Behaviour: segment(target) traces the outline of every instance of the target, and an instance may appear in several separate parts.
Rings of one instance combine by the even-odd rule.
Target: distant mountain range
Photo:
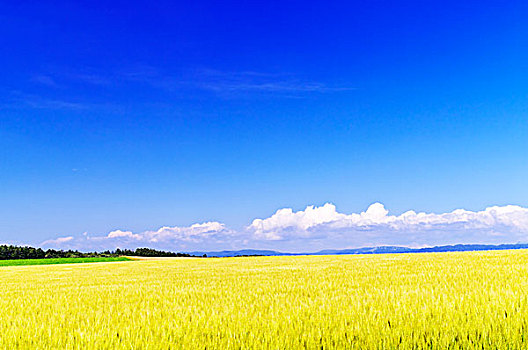
[[[439,246],[424,248],[412,248],[396,246],[387,246],[371,247],[337,250],[322,250],[318,252],[306,253],[290,253],[271,250],[262,250],[248,249],[232,251],[194,252],[188,252],[192,255],[201,256],[205,254],[209,257],[225,257],[248,256],[281,256],[304,255],[343,255],[366,254],[417,253],[445,252],[464,251],[504,250],[515,249],[528,249],[528,244],[504,244],[496,245],[474,244],[463,244]]]

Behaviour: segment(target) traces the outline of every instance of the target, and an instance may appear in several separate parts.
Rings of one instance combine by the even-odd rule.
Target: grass
[[[4,260],[0,260],[0,267],[7,266],[35,265],[48,265],[61,264],[84,263],[100,262],[123,261],[127,261],[131,259],[124,257],[94,257],[92,258],[63,258],[41,259],[22,259]]]
[[[24,268],[6,267],[0,270],[1,295],[0,300],[0,348],[4,349],[181,349],[322,349],[528,349],[528,250],[508,251],[336,256],[253,257],[249,258],[152,260],[125,263],[34,266]]]

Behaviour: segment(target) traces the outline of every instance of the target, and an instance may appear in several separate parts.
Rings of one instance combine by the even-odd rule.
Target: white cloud
[[[65,237],[59,237],[55,239],[53,239],[47,240],[41,243],[42,246],[51,246],[60,245],[65,243],[70,242],[74,240],[74,237],[72,236],[69,236]]]
[[[308,206],[304,211],[293,212],[291,208],[280,209],[270,217],[266,219],[255,219],[249,227],[250,230],[253,230],[257,239],[261,239],[278,240],[283,238],[288,231],[295,230],[296,234],[300,234],[307,233],[309,229],[315,226],[327,223],[335,222],[343,219],[346,215],[338,213],[334,205],[328,203],[321,207]]]
[[[205,222],[193,224],[189,226],[164,226],[156,230],[151,230],[135,233],[129,230],[114,230],[105,235],[90,235],[86,233],[79,237],[67,237],[44,241],[40,245],[48,247],[56,247],[66,249],[93,250],[101,250],[121,248],[128,248],[132,249],[140,247],[149,247],[168,250],[201,250],[211,245],[226,244],[230,244],[237,241],[237,232],[225,228],[224,224],[217,222]]]
[[[132,235],[129,237],[133,237],[150,242],[175,241],[173,240],[188,242],[193,242],[197,243],[209,239],[218,238],[219,234],[229,236],[232,232],[226,229],[224,224],[217,222],[206,222],[204,223],[199,223],[186,227],[181,227],[175,226],[173,227],[165,226],[155,231],[146,231],[140,234],[133,234],[129,231],[125,232]]]
[[[130,231],[115,230],[113,231],[112,231],[105,237],[110,238],[126,238],[141,239],[141,235],[139,234],[135,234]]]
[[[95,250],[147,247],[158,249],[178,251],[240,249],[246,248],[267,249],[296,252],[307,252],[320,250],[385,245],[393,245],[417,247],[463,243],[483,243],[490,244],[528,242],[528,208],[513,205],[489,207],[481,211],[472,211],[460,209],[444,213],[430,213],[407,211],[400,215],[393,215],[380,203],[371,204],[363,213],[340,213],[333,204],[327,203],[322,206],[309,206],[302,210],[296,212],[289,208],[280,209],[268,218],[256,219],[244,230],[234,230],[217,221],[192,224],[188,226],[163,226],[158,229],[135,232],[123,229],[117,229],[103,235],[92,235],[85,233],[79,236],[60,237],[42,242],[41,246],[66,249]]]
[[[350,245],[360,246],[366,244],[388,244],[411,245],[464,243],[464,239],[469,243],[494,242],[498,236],[505,242],[514,242],[528,239],[528,209],[514,205],[489,207],[484,210],[475,212],[462,209],[440,214],[408,211],[400,215],[390,215],[382,203],[371,204],[365,212],[346,214],[337,211],[335,205],[327,203],[320,207],[309,206],[304,210],[295,212],[289,208],[281,209],[267,219],[255,219],[248,227],[256,239],[273,240],[324,239],[340,239]]]

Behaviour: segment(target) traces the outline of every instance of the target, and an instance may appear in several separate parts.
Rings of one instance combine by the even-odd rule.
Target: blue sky
[[[153,245],[166,249],[281,248],[300,250],[382,244],[419,245],[466,242],[528,241],[528,215],[523,209],[528,206],[528,84],[528,27],[526,2],[454,1],[346,2],[342,3],[274,1],[257,3],[135,1],[119,2],[4,1],[0,5],[0,66],[0,242],[40,245],[64,243],[80,249],[133,245]],[[371,204],[381,202],[394,218],[409,210],[440,215],[461,208],[476,214],[485,227],[470,225],[467,216],[442,222],[439,229],[419,220],[418,227],[389,226],[392,219],[346,219],[338,215],[366,212]],[[271,218],[281,207],[304,214],[307,206],[323,209],[326,202],[336,206],[335,215],[321,212],[302,224],[287,216],[284,222],[257,231],[252,220]],[[185,233],[193,224],[220,222],[209,231],[191,229],[193,236],[130,236],[172,226]],[[516,205],[513,217],[494,216],[484,211],[486,207]],[[105,237],[119,229],[123,240],[90,245],[85,237]],[[337,229],[326,224],[342,221],[335,235],[327,235]],[[364,234],[365,226],[377,233]]]

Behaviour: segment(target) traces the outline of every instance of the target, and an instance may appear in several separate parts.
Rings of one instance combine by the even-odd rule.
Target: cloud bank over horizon
[[[156,230],[149,230],[135,233],[129,230],[117,229],[103,235],[89,235],[60,237],[42,242],[40,245],[46,248],[93,250],[146,247],[177,251],[202,251],[242,249],[248,248],[261,249],[271,249],[294,252],[309,252],[324,249],[339,249],[386,245],[393,245],[415,247],[465,243],[491,244],[528,242],[528,209],[517,205],[492,206],[480,211],[472,211],[460,209],[444,213],[427,213],[410,210],[398,215],[390,215],[384,205],[378,202],[370,205],[364,212],[347,214],[339,212],[334,204],[328,203],[321,206],[307,206],[304,210],[294,211],[290,208],[281,208],[269,217],[262,219],[255,219],[245,228],[237,230],[228,228],[225,224],[216,221],[193,224],[189,226],[164,226]]]

